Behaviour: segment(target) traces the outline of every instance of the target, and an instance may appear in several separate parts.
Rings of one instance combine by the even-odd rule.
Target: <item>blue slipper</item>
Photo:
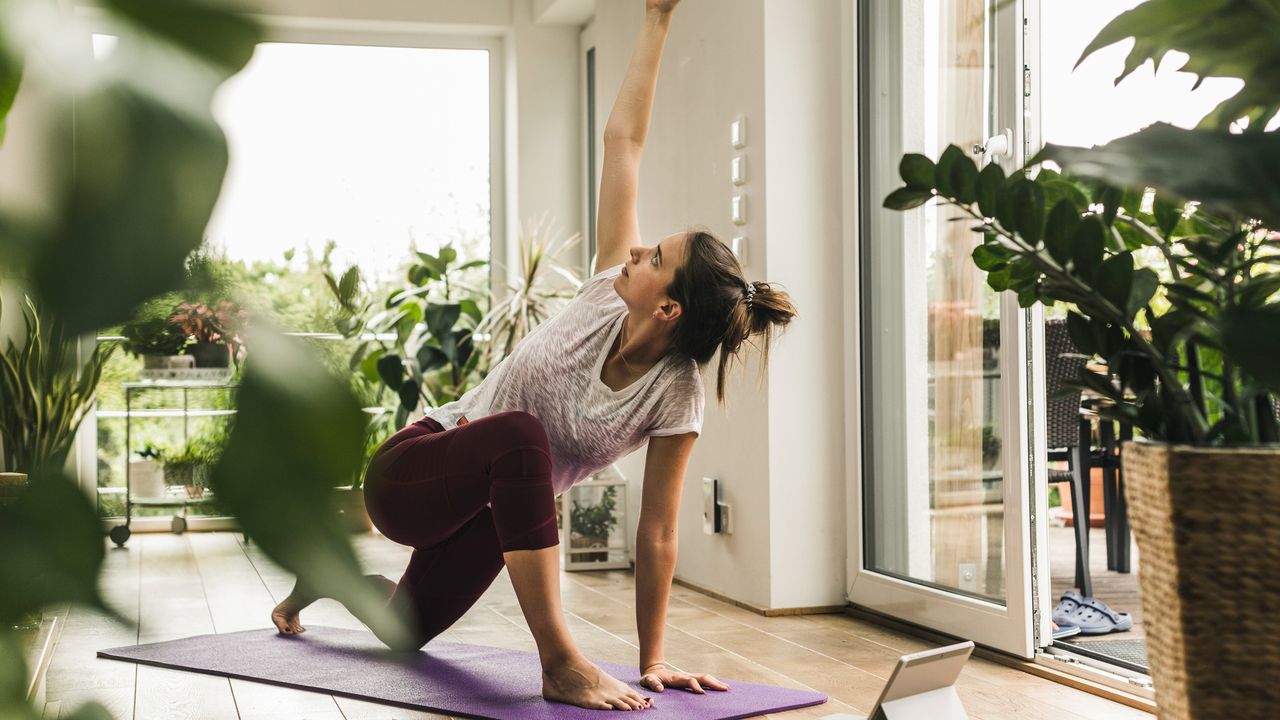
[[[1086,598],[1073,590],[1068,590],[1063,595],[1058,604],[1054,609],[1052,613],[1052,621],[1061,626],[1076,624],[1070,618],[1082,605]]]
[[[1095,598],[1083,598],[1081,605],[1069,618],[1070,623],[1079,626],[1081,635],[1101,635],[1113,632],[1121,632],[1130,630],[1133,625],[1133,620],[1129,613],[1114,611],[1103,602]]]
[[[1070,624],[1060,624],[1056,622],[1053,623],[1052,638],[1054,640],[1062,639],[1080,634],[1081,628],[1078,626]]]

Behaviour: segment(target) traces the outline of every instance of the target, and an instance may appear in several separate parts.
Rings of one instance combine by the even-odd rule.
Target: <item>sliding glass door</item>
[[[852,603],[1027,657],[1033,653],[1031,568],[1034,416],[1026,401],[1034,395],[1028,360],[1039,340],[1032,321],[1011,297],[992,292],[969,256],[980,240],[968,218],[936,202],[902,213],[882,209],[883,198],[899,185],[898,162],[905,152],[920,152],[936,159],[948,144],[958,145],[980,162],[998,162],[1010,173],[1024,162],[1024,3],[1001,0],[861,0],[859,16],[859,199],[861,472],[858,531],[853,549],[860,560],[849,594]]]

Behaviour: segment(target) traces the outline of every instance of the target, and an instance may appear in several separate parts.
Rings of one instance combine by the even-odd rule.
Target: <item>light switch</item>
[[[744,225],[746,221],[746,196],[742,194],[736,194],[732,200],[732,220],[735,225]]]
[[[744,262],[744,256],[746,248],[747,240],[746,236],[736,236],[731,239],[731,250],[736,257],[738,258],[740,263]]]
[[[745,132],[745,118],[740,116],[731,123],[731,141],[732,145],[736,150],[744,147],[746,143]]]
[[[746,171],[745,166],[746,158],[742,155],[738,155],[733,158],[731,162],[731,171],[732,181],[734,185],[739,186],[743,185],[746,180]]]

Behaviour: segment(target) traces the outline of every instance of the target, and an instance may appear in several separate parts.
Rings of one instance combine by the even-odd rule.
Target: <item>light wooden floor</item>
[[[123,550],[109,544],[101,586],[109,601],[140,624],[132,631],[83,609],[60,610],[67,620],[47,678],[47,719],[92,698],[106,704],[117,719],[239,718],[243,720],[430,718],[448,717],[246,681],[138,665],[94,657],[97,649],[209,633],[271,627],[269,611],[291,588],[293,580],[234,533],[135,534]],[[710,673],[731,683],[738,680],[814,689],[830,695],[828,703],[772,716],[782,718],[818,718],[836,712],[867,713],[899,654],[925,649],[926,642],[842,615],[813,615],[767,618],[677,585],[673,587],[666,636],[667,659],[687,671]],[[958,688],[972,719],[1016,718],[1020,720],[1150,719],[1145,713],[982,659],[973,659],[963,673]],[[632,664],[638,661],[633,602],[635,577],[628,570],[561,574],[563,600],[570,629],[583,652],[595,660]],[[484,597],[442,639],[530,650],[536,650],[504,570]],[[356,536],[356,545],[366,568],[397,580],[407,561],[408,550],[376,534]],[[304,622],[359,629],[363,627],[338,604],[327,599],[304,611]]]

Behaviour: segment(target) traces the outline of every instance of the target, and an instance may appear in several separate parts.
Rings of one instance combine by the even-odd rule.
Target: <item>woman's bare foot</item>
[[[294,634],[304,632],[306,628],[300,624],[300,611],[313,603],[317,598],[309,596],[301,588],[297,582],[294,589],[289,596],[279,603],[271,613],[271,619],[281,634]]]
[[[555,663],[543,669],[543,697],[548,700],[562,702],[592,709],[620,709],[625,710],[651,708],[653,702],[600,668],[583,656],[579,655],[565,662]]]

